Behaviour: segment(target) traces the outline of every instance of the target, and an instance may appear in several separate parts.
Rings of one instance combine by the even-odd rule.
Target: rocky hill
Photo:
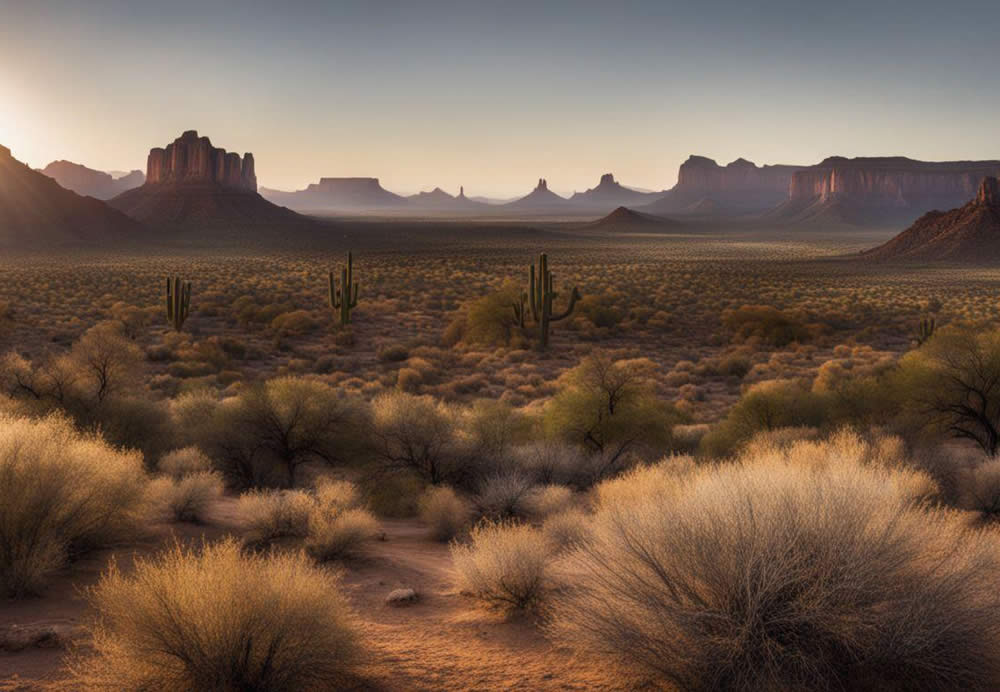
[[[866,259],[880,261],[949,262],[975,264],[1000,264],[1000,183],[996,177],[986,177],[981,181],[975,197],[963,206],[946,212],[934,211],[925,214],[910,227],[883,245],[863,254]]]
[[[606,210],[624,206],[632,206],[646,204],[662,196],[663,192],[641,192],[623,186],[616,181],[612,173],[605,173],[601,177],[597,187],[573,194],[568,201],[578,208]]]
[[[978,186],[983,177],[1000,175],[1000,161],[925,162],[901,157],[859,158],[829,157],[819,164],[793,173],[787,201],[768,215],[771,220],[803,224],[899,225],[911,223],[921,215],[935,209],[950,209],[961,205],[975,195]]]
[[[145,175],[140,170],[134,170],[129,173],[119,177],[115,177],[108,173],[89,168],[83,165],[63,160],[51,162],[40,172],[55,180],[63,187],[85,196],[89,196],[103,200],[109,199],[128,190],[142,185],[145,181]]]
[[[306,221],[302,217],[289,210],[271,203],[258,194],[253,155],[247,152],[243,157],[212,146],[208,137],[199,137],[197,131],[190,130],[164,148],[152,148],[148,157],[145,184],[113,198],[109,204],[138,220],[153,225],[215,227],[230,227],[249,224],[269,225]]]
[[[582,228],[593,230],[620,233],[647,233],[664,232],[681,228],[685,225],[677,220],[652,215],[636,211],[622,205],[603,218],[586,224]]]
[[[505,204],[500,207],[503,211],[528,211],[550,213],[568,211],[571,207],[568,200],[552,192],[548,189],[546,180],[540,178],[537,185],[533,191],[527,195],[512,202]]]
[[[407,202],[411,207],[429,211],[452,212],[480,212],[491,209],[489,204],[468,198],[464,193],[464,187],[460,188],[459,195],[453,196],[438,187],[429,192],[423,192],[407,197]]]
[[[0,146],[0,244],[9,247],[30,247],[69,244],[105,244],[133,238],[143,231],[142,225],[96,199],[79,195],[59,185],[56,181],[15,159],[6,147]]]

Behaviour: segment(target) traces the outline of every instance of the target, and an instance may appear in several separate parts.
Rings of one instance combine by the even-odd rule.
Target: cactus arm
[[[550,317],[550,321],[559,321],[569,316],[573,311],[577,302],[581,297],[577,287],[574,287],[571,294],[567,308],[561,313]]]

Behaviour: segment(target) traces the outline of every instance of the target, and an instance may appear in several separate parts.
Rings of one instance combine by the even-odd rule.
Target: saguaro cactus
[[[541,253],[539,258],[537,278],[535,264],[531,265],[529,280],[528,302],[534,323],[539,326],[539,341],[541,349],[545,349],[549,346],[550,327],[552,322],[559,321],[569,316],[573,312],[576,303],[581,297],[577,287],[573,287],[566,309],[558,314],[553,314],[553,303],[559,295],[554,289],[554,278],[552,272],[548,268],[548,259],[546,253]],[[523,299],[521,305],[515,307],[515,316],[522,325],[524,320]]]
[[[936,327],[936,323],[934,317],[921,319],[916,330],[915,329],[914,337],[918,348],[930,339],[934,334]]]
[[[191,282],[185,282],[179,277],[167,277],[166,284],[166,312],[168,321],[175,331],[180,331],[189,314],[191,295]]]
[[[328,299],[330,307],[340,311],[340,322],[344,327],[351,322],[351,310],[358,305],[359,283],[353,280],[353,260],[352,253],[348,252],[347,266],[341,269],[341,280],[338,287],[332,270],[329,274],[329,280]]]

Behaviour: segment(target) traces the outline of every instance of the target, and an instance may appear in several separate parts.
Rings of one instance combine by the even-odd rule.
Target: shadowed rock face
[[[933,211],[924,215],[910,227],[885,244],[864,254],[869,259],[880,261],[910,261],[931,262],[940,261],[971,264],[1000,263],[1000,184],[995,176],[982,179],[973,199],[962,207],[945,212]]]
[[[105,244],[127,239],[142,231],[141,225],[95,198],[81,196],[59,185],[56,181],[15,159],[8,148],[0,145],[0,246],[42,247],[65,244]]]
[[[148,155],[146,180],[147,184],[215,184],[229,189],[256,192],[257,187],[253,155],[248,153],[241,158],[237,153],[227,153],[225,149],[213,147],[208,137],[199,137],[197,131],[191,129],[164,148],[153,148]]]
[[[570,198],[571,202],[579,207],[584,207],[599,210],[614,209],[621,206],[647,204],[663,194],[654,192],[648,193],[630,189],[619,184],[611,173],[606,173],[601,176],[598,186],[582,192],[577,192]]]

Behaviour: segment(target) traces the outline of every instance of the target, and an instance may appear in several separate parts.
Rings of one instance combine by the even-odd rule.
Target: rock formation
[[[398,208],[406,205],[406,199],[383,188],[377,178],[351,177],[340,178],[326,177],[300,191],[291,192],[262,188],[261,193],[266,199],[300,211],[322,213],[373,211],[386,208]]]
[[[302,217],[289,210],[271,203],[258,194],[253,155],[248,153],[243,156],[213,147],[208,137],[199,137],[197,131],[189,130],[165,147],[151,149],[147,162],[146,184],[113,198],[110,204],[136,219],[153,225],[227,227],[251,224],[277,225],[305,221]]]
[[[15,159],[8,148],[0,146],[0,244],[10,247],[42,247],[64,244],[106,244],[134,238],[144,230],[140,224],[96,199],[79,195],[61,186],[54,180]]]
[[[744,158],[739,158],[723,167],[710,158],[692,155],[680,167],[676,185],[642,210],[650,213],[699,214],[710,208],[715,215],[745,215],[764,212],[785,201],[793,174],[805,167],[792,165],[767,165],[760,167]]]
[[[223,149],[213,147],[208,137],[199,137],[196,130],[189,130],[164,148],[152,148],[148,156],[146,177],[148,184],[213,184],[229,189],[256,192],[257,188],[253,155],[248,153],[241,158],[237,153],[228,153]]]
[[[459,196],[452,196],[438,187],[430,192],[422,192],[406,198],[409,205],[422,210],[437,212],[482,211],[488,208],[486,204],[467,198],[464,194],[464,187],[460,188]]]
[[[613,174],[607,173],[601,176],[598,186],[579,193],[572,195],[569,201],[579,208],[584,208],[604,211],[628,205],[639,205],[648,203],[662,196],[663,192],[642,192],[625,187],[615,181]]]
[[[568,200],[548,190],[547,182],[544,178],[540,178],[534,190],[526,196],[501,206],[503,211],[532,211],[549,212],[566,211],[570,204]]]
[[[777,220],[796,222],[836,222],[857,225],[891,225],[909,223],[925,212],[935,209],[949,209],[961,205],[974,195],[983,177],[1000,175],[1000,161],[923,162],[903,157],[859,158],[829,157],[819,164],[797,172],[793,175],[789,190],[789,199],[771,216]]]
[[[961,207],[947,212],[933,211],[925,214],[910,227],[883,245],[863,254],[865,258],[878,261],[948,262],[973,264],[1000,263],[1000,183],[994,176],[982,179],[973,199]]]
[[[128,174],[117,178],[108,173],[92,169],[79,164],[63,160],[49,163],[41,172],[54,180],[63,187],[85,196],[90,196],[98,199],[107,200],[125,191],[142,185],[145,181],[145,176],[140,170],[135,170]]]

